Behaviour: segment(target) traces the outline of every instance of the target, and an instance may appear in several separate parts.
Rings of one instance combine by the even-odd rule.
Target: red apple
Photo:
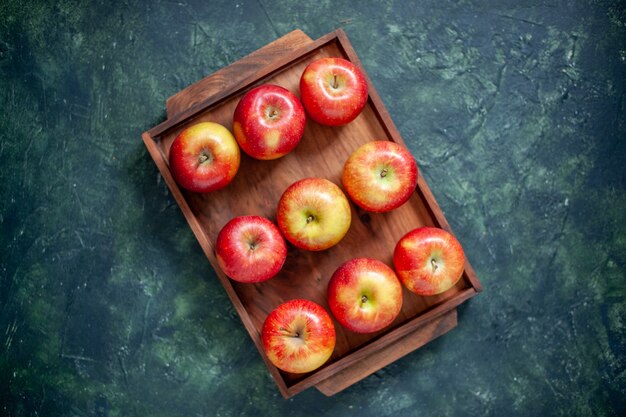
[[[348,200],[339,187],[330,181],[322,178],[307,178],[295,182],[284,191],[278,203],[277,216],[278,226],[287,240],[299,248],[307,250],[316,251],[327,249],[337,244],[345,235],[350,227],[351,219],[351,212]]]
[[[274,277],[281,269],[286,259],[287,249],[285,241],[277,227],[269,220],[263,217],[255,216],[240,216],[232,219],[220,230],[216,242],[216,256],[219,266],[225,274],[235,281],[247,283],[258,283]]]
[[[418,169],[414,159],[408,149],[390,141],[385,140],[366,143],[354,151],[347,160],[343,168],[342,181],[348,195],[360,207],[371,212],[384,212],[392,210],[402,205],[408,200],[415,190],[417,182]]]
[[[203,122],[194,125],[182,131],[174,140],[169,151],[169,163],[171,172],[175,180],[181,187],[194,192],[202,193],[215,191],[224,187],[232,181],[239,168],[240,160],[240,151],[235,139],[228,129],[218,123],[208,122]]]
[[[327,294],[330,310],[338,321],[349,330],[360,333],[371,333],[382,329],[392,323],[398,315],[402,306],[402,287],[393,270],[381,261],[368,258],[357,258],[346,262],[337,269],[329,282]]]
[[[319,59],[309,64],[305,69],[300,80],[300,91],[302,103],[310,117],[318,123],[331,126],[338,126],[346,124],[352,121],[361,113],[368,99],[368,89],[364,75],[356,66],[346,59],[333,57]]]
[[[394,263],[395,269],[401,281],[411,291],[420,295],[433,295],[441,293],[453,287],[459,280],[463,274],[465,258],[462,246],[452,234],[442,229],[433,227],[420,227],[409,232],[400,239],[396,245],[394,252]]]
[[[296,299],[281,304],[268,315],[262,327],[261,337],[264,350],[269,360],[277,367],[287,372],[294,373],[305,373],[317,369],[329,359],[334,349],[336,341],[335,329],[330,316],[321,306],[311,301],[302,299]]]
[[[276,85],[265,84],[254,88],[245,94],[239,102],[234,112],[233,127],[235,138],[244,152],[256,159],[269,160],[278,158],[292,151],[298,144],[304,132],[306,116],[302,105],[296,96],[286,89]]]

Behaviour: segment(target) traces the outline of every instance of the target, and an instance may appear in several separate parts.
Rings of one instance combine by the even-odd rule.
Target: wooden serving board
[[[196,194],[180,189],[173,179],[167,163],[170,144],[181,130],[200,121],[214,121],[231,128],[233,111],[241,96],[252,87],[264,83],[278,84],[297,94],[300,75],[309,62],[325,56],[340,56],[350,60],[364,71],[344,32],[339,30],[314,41],[299,31],[295,31],[191,86],[168,99],[168,120],[142,134],[144,142],[241,318],[283,396],[287,398],[314,385],[327,396],[338,392],[451,329],[456,325],[456,306],[478,293],[482,289],[470,264],[466,262],[464,275],[455,287],[437,296],[421,297],[404,290],[402,311],[394,323],[386,329],[367,335],[349,332],[336,323],[337,343],[333,356],[324,366],[308,374],[288,374],[274,367],[264,354],[260,339],[260,329],[267,314],[282,302],[296,298],[307,298],[327,308],[326,289],[329,277],[340,264],[354,257],[373,257],[391,265],[393,250],[398,239],[412,228],[431,224],[451,231],[449,226],[423,178],[419,177],[416,192],[404,206],[386,214],[369,214],[353,205],[353,221],[349,232],[337,246],[322,252],[309,252],[290,247],[284,269],[274,278],[261,284],[242,284],[229,280],[220,270],[215,258],[213,243],[221,227],[233,217],[241,215],[262,215],[275,221],[276,205],[283,191],[296,179],[319,176],[340,184],[341,169],[348,155],[364,142],[385,139],[405,145],[369,79],[370,98],[362,114],[350,124],[340,128],[329,128],[308,120],[303,140],[291,154],[274,161],[257,161],[242,154],[241,167],[234,181],[225,189],[209,194]]]

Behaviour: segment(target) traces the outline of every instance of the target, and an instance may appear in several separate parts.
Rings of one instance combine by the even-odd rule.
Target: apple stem
[[[314,216],[313,215],[309,215],[306,220],[306,222],[307,224],[313,221],[314,220]]]
[[[383,168],[380,174],[381,178],[387,177],[386,176],[388,172],[388,169],[387,168]]]
[[[365,295],[364,294],[361,298],[361,301],[363,304],[367,302],[368,301],[368,297]]]
[[[199,158],[199,162],[202,163],[208,160],[208,155],[204,154],[201,154]]]
[[[270,118],[274,118],[278,115],[278,111],[274,109],[270,112],[270,115],[269,113]]]
[[[436,259],[431,259],[432,271],[433,273],[437,270],[438,266],[436,261],[434,260]]]
[[[336,73],[333,77],[333,84],[332,86],[335,90],[338,86],[337,81],[337,77]]]
[[[299,332],[295,332],[289,331],[289,330],[282,327],[281,327],[278,329],[284,333],[284,335],[292,337],[300,337],[300,336]]]

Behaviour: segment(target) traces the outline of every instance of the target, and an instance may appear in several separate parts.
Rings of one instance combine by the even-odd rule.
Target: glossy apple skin
[[[323,307],[311,301],[302,299],[294,299],[281,304],[268,315],[262,327],[261,337],[264,350],[269,360],[278,368],[291,373],[305,373],[315,370],[325,363],[331,356],[336,343],[336,337],[334,325],[330,316]]]
[[[305,69],[300,80],[300,92],[302,103],[308,115],[318,123],[331,126],[341,126],[353,121],[361,112],[367,102],[368,96],[367,83],[363,74],[356,66],[349,61],[342,58],[329,57],[316,60],[309,64]]]
[[[194,125],[182,131],[174,140],[169,151],[169,164],[171,172],[177,184],[188,190],[199,193],[204,193],[218,190],[229,184],[235,176],[239,168],[240,162],[240,151],[235,139],[228,129],[221,125],[213,122],[203,122]]]
[[[417,184],[418,169],[414,159],[408,149],[393,142],[384,140],[366,143],[355,150],[345,162],[342,174],[342,182],[345,189],[352,201],[365,210],[372,212],[386,212],[397,208],[406,202],[414,192]]]
[[[319,251],[327,249],[337,244],[345,235],[348,231],[351,223],[351,209],[346,196],[337,185],[328,180],[320,178],[307,178],[295,182],[285,190],[279,201],[277,211],[277,219],[278,225],[286,239],[298,248],[313,251]]]
[[[220,230],[216,242],[216,256],[219,266],[226,275],[236,281],[246,283],[256,283],[265,281],[275,276],[281,269],[286,259],[287,251],[286,243],[277,227],[268,219],[258,216],[240,216],[232,219]]]
[[[277,85],[265,84],[252,89],[242,97],[235,110],[233,120],[233,129],[235,137],[242,150],[252,157],[261,160],[269,160],[281,157],[292,151],[298,144],[303,136],[306,119],[304,108],[296,96],[286,89]]]
[[[399,240],[394,251],[394,266],[400,280],[410,291],[420,295],[434,295],[442,293],[453,287],[460,279],[464,270],[465,256],[461,245],[453,235],[443,229],[432,227],[422,227],[410,231]]]
[[[371,258],[355,258],[344,263],[335,271],[329,282],[327,294],[329,307],[334,316],[342,326],[354,332],[363,333],[375,332],[388,326],[396,319],[402,307],[402,287],[394,271],[388,266],[382,262]]]

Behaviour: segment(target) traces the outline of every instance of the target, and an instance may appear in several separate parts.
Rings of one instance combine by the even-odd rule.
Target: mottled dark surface
[[[391,1],[318,1],[286,6],[277,1],[29,1],[1,0],[0,15],[0,415],[7,416],[443,416],[625,416],[626,373],[626,12],[619,1]],[[166,97],[297,27],[315,38],[343,26],[486,288],[484,292],[460,308],[457,329],[330,399],[311,388],[288,401],[282,399],[230,302],[140,140],[141,132],[163,120]]]

